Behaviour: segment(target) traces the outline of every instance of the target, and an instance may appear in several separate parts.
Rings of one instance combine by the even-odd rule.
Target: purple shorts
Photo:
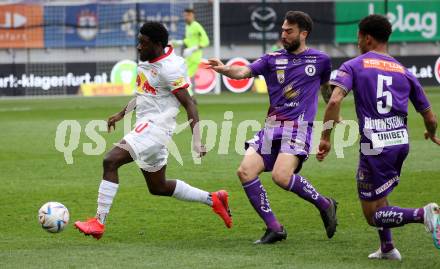
[[[250,147],[254,148],[263,159],[265,167],[265,171],[272,171],[279,153],[288,153],[299,157],[300,162],[295,172],[296,174],[301,170],[303,162],[307,159],[310,148],[310,144],[312,135],[312,129],[313,125],[307,123],[300,126],[266,127],[257,132],[253,138],[245,142],[245,150]]]
[[[409,145],[407,144],[394,146],[383,148],[382,154],[374,155],[368,155],[360,154],[359,164],[356,178],[359,198],[363,200],[374,201],[387,196],[398,184],[402,166],[409,152]]]

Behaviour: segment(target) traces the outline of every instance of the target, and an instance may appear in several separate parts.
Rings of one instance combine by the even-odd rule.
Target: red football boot
[[[232,218],[228,204],[228,194],[225,190],[221,190],[216,192],[211,193],[212,201],[213,203],[212,208],[214,212],[220,216],[223,220],[227,228],[231,228],[232,226]]]
[[[97,218],[91,218],[84,222],[79,221],[75,221],[74,225],[78,230],[86,235],[92,235],[95,239],[99,240],[102,236],[105,230],[105,225],[100,223]]]

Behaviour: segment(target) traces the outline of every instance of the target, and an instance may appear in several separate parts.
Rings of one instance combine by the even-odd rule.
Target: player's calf
[[[409,223],[423,223],[424,217],[424,208],[402,208],[395,206],[386,206],[380,208],[375,212],[373,220],[375,225],[378,227],[390,228],[399,227]]]

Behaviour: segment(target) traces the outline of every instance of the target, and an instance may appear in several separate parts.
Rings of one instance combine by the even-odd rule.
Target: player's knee
[[[240,166],[237,170],[237,175],[242,183],[252,180],[253,178],[250,172],[246,167]]]
[[[123,155],[119,154],[114,154],[116,153],[108,152],[104,158],[103,163],[104,170],[108,170],[106,171],[112,170],[116,170],[126,162]]]
[[[110,155],[106,155],[103,161],[103,164],[104,170],[116,170],[118,167],[118,161]]]
[[[289,183],[290,179],[292,175],[287,173],[286,171],[280,170],[273,170],[272,173],[272,179],[275,183],[281,187],[286,187]]]
[[[166,185],[156,185],[154,186],[150,186],[149,189],[150,194],[157,196],[171,196],[172,194],[169,189]]]

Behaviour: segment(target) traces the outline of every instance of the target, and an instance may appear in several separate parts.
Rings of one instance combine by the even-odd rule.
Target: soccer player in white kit
[[[200,202],[211,206],[214,212],[220,216],[229,229],[233,226],[228,204],[228,193],[223,190],[211,193],[191,186],[180,180],[167,180],[165,175],[168,153],[167,144],[170,140],[176,124],[176,117],[179,111],[179,106],[182,105],[186,110],[193,134],[193,149],[202,157],[206,152],[201,142],[198,127],[199,118],[196,106],[187,91],[189,85],[186,66],[183,58],[175,55],[172,47],[168,45],[168,33],[166,29],[161,23],[153,22],[147,22],[140,29],[137,48],[140,59],[136,84],[137,89],[136,98],[121,111],[108,119],[108,131],[115,127],[116,122],[124,118],[127,113],[134,109],[136,110],[136,127],[122,139],[117,146],[113,147],[104,158],[103,165],[104,171],[98,194],[98,206],[96,216],[84,222],[78,221],[73,225],[86,235],[91,235],[97,239],[101,238],[105,230],[105,222],[119,185],[118,168],[123,165],[135,161],[139,165],[144,176],[150,193],[154,195],[167,196],[172,196],[180,200]]]

